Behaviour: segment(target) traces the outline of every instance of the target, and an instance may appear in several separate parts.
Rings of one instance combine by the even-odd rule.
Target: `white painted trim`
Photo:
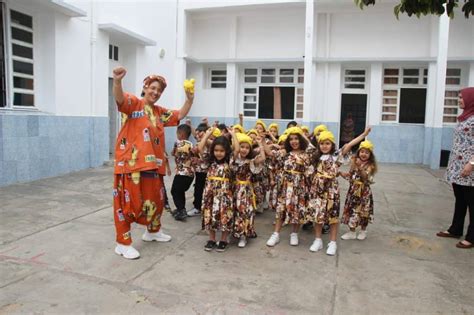
[[[87,16],[87,12],[69,3],[67,3],[62,0],[50,0],[49,3],[49,7],[50,7],[56,11],[70,17],[85,17]]]
[[[155,46],[157,45],[156,41],[146,37],[133,31],[121,26],[114,23],[101,23],[97,25],[99,29],[103,31],[114,37],[118,38],[123,41],[129,43],[145,46]]]

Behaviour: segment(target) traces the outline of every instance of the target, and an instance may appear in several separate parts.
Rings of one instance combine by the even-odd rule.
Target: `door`
[[[120,117],[113,95],[113,79],[109,77],[108,86],[108,98],[109,108],[108,112],[109,120],[109,155],[112,160],[114,156],[115,144],[118,133],[120,129]]]
[[[366,125],[367,105],[367,94],[342,94],[341,101],[340,134],[339,132],[340,137],[339,146],[341,147],[345,144],[349,142],[364,131]]]

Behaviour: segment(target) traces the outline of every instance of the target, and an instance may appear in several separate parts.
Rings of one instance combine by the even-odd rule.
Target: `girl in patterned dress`
[[[282,175],[282,165],[276,161],[275,157],[270,157],[270,185],[269,204],[270,208],[274,211],[276,211],[276,209],[278,198],[278,193],[281,187]],[[278,139],[277,145],[271,146],[271,150],[275,152],[279,150],[283,150],[285,142],[287,138],[287,134],[282,134]]]
[[[351,165],[349,173],[341,173],[342,177],[350,181],[350,186],[346,198],[345,205],[342,219],[342,223],[349,225],[350,231],[341,236],[341,239],[346,240],[355,239],[364,240],[366,237],[366,229],[368,225],[373,219],[373,215],[374,205],[372,192],[370,186],[373,181],[373,177],[377,170],[377,166],[373,150],[373,145],[369,140],[361,142],[358,150],[351,160]],[[356,228],[361,227],[361,231],[356,235]]]
[[[265,160],[265,155],[262,146],[262,140],[259,136],[258,141],[260,152],[257,156],[252,149],[252,139],[248,136],[241,133],[236,133],[233,138],[233,143],[238,143],[239,147],[239,153],[231,161],[231,170],[234,175],[234,237],[239,238],[238,246],[242,248],[246,246],[248,237],[256,237],[254,225],[254,219],[256,208],[256,203],[254,190],[252,181],[252,175],[257,174],[262,171],[262,164]]]
[[[309,164],[309,157],[307,152],[305,151],[309,143],[304,139],[302,130],[298,127],[292,127],[287,130],[287,138],[285,142],[285,150],[274,152],[265,144],[265,153],[275,158],[276,162],[282,165],[282,171],[281,186],[278,195],[278,199],[276,211],[276,220],[274,232],[267,242],[267,246],[271,247],[276,245],[280,240],[280,230],[284,222],[292,225],[292,232],[290,235],[290,245],[294,246],[298,245],[298,233],[299,225],[303,222],[306,211],[306,200],[307,188],[305,175],[305,171]]]
[[[343,162],[343,158],[350,152],[351,148],[365,138],[371,130],[367,128],[364,133],[354,139],[339,150],[336,150],[336,145],[334,135],[329,131],[324,131],[320,133],[318,139],[319,151],[313,150],[311,154],[312,165],[307,171],[310,182],[309,198],[307,220],[314,222],[315,239],[309,250],[315,253],[323,248],[323,243],[321,237],[323,225],[330,224],[330,241],[327,249],[326,254],[332,256],[336,254],[337,248],[336,239],[339,220],[340,196],[337,178],[339,172],[339,168]]]
[[[202,206],[201,210],[202,214],[202,229],[209,231],[209,239],[205,247],[205,251],[211,251],[217,247],[217,251],[225,251],[228,243],[227,238],[229,233],[233,228],[233,196],[232,185],[233,177],[229,163],[232,152],[230,141],[224,136],[219,136],[213,141],[209,151],[209,158],[210,164],[207,173],[206,183],[203,194]],[[200,153],[205,152],[205,147],[209,138],[213,133],[216,134],[216,128],[214,127],[206,132],[205,136],[198,145],[198,149]],[[216,231],[222,232],[219,244],[216,244]],[[234,142],[234,155],[238,155],[239,146]],[[233,134],[230,128],[228,131]]]

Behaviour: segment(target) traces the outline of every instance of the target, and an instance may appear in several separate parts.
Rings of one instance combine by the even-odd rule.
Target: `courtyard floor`
[[[474,250],[462,250],[455,247],[457,240],[436,238],[435,233],[448,227],[452,217],[454,198],[450,187],[442,178],[442,172],[436,172],[417,166],[382,164],[373,187],[375,202],[375,222],[368,228],[368,238],[364,241],[338,241],[338,254],[334,257],[327,256],[325,252],[313,253],[308,250],[314,237],[310,231],[300,231],[300,246],[289,246],[289,228],[283,228],[280,245],[269,249],[265,244],[272,231],[273,214],[270,210],[256,217],[258,238],[251,240],[245,249],[236,248],[235,241],[225,253],[209,252],[202,250],[208,236],[201,230],[200,217],[187,218],[186,222],[176,222],[168,212],[163,215],[163,231],[174,237],[170,243],[144,243],[140,238],[144,228],[136,225],[132,231],[135,247],[141,252],[141,258],[134,261],[125,260],[114,253],[115,239],[112,212],[112,167],[105,167],[86,170],[68,175],[0,188],[0,314],[146,314],[461,314],[474,314],[474,277],[472,271],[474,264]],[[344,203],[348,183],[340,178]],[[188,201],[189,208],[193,202],[190,189]],[[339,235],[348,230],[341,226]],[[166,184],[169,192],[170,181],[168,177]]]

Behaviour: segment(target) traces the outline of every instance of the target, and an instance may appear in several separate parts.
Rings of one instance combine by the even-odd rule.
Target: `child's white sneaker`
[[[356,239],[357,235],[355,231],[350,231],[346,233],[341,236],[341,239],[346,240],[352,240]]]
[[[298,234],[294,232],[290,234],[290,245],[293,246],[297,246],[299,244],[298,235]]]
[[[166,234],[161,231],[155,233],[151,233],[146,230],[144,234],[142,236],[142,240],[150,242],[151,241],[164,242],[168,242],[171,240],[171,236],[170,236]]]
[[[133,246],[129,245],[125,245],[117,243],[115,250],[115,253],[122,256],[127,259],[136,259],[140,257],[140,254]]]
[[[197,216],[201,214],[201,211],[197,210],[199,209],[194,208],[192,209],[188,211],[187,210],[187,215],[190,217]]]
[[[240,248],[244,248],[246,246],[247,242],[247,240],[245,236],[241,236],[239,241],[238,243],[238,247]]]
[[[322,249],[323,249],[323,243],[321,238],[315,238],[315,239],[313,243],[310,248],[310,251],[313,252],[317,252]]]
[[[365,230],[361,230],[357,236],[357,239],[360,240],[365,240],[367,236],[367,234]]]
[[[337,245],[335,241],[330,241],[328,244],[327,250],[326,253],[327,255],[334,256],[336,253],[337,249]]]
[[[278,232],[274,232],[269,239],[266,244],[267,246],[272,247],[279,243],[280,239],[279,234]]]

